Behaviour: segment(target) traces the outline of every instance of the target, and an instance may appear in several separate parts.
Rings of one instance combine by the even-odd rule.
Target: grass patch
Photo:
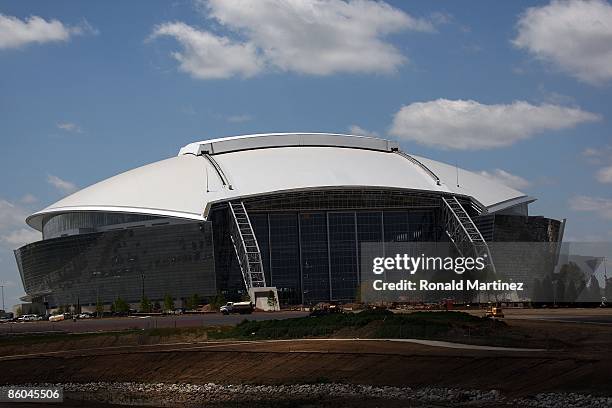
[[[321,337],[332,336],[340,331],[344,334],[348,335],[352,334],[360,337],[379,338],[426,338],[452,336],[462,336],[465,332],[471,335],[485,335],[505,327],[505,323],[475,316],[461,312],[418,312],[407,314],[395,314],[386,310],[369,310],[358,313],[333,314],[315,317],[307,317],[279,320],[255,321],[245,320],[233,328],[220,332],[209,332],[209,337],[219,339],[227,338],[238,339],[286,339],[310,337]]]
[[[249,340],[278,339],[294,339],[314,337],[367,338],[410,338],[433,339],[475,343],[490,343],[503,344],[508,336],[506,323],[461,312],[435,312],[393,313],[387,310],[368,310],[357,313],[347,313],[277,320],[250,321],[244,320],[236,326],[216,326],[177,328],[153,328],[144,330],[132,329],[113,332],[77,333],[48,333],[5,336],[0,337],[0,346],[27,346],[41,344],[60,346],[65,343],[76,344],[108,343],[131,344],[153,344],[182,339],[186,341],[196,338]]]

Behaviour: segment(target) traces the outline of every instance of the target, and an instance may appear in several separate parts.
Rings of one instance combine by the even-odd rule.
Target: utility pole
[[[141,274],[142,282],[142,296],[141,300],[144,300],[145,296],[145,288],[144,283],[145,277],[144,273]]]

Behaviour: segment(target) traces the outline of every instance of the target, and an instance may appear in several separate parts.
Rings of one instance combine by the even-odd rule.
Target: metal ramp
[[[242,201],[229,201],[230,213],[233,219],[230,229],[230,236],[239,262],[246,288],[249,293],[251,288],[266,287],[266,283],[260,250],[248,214]]]
[[[493,272],[495,272],[493,261],[489,248],[486,242],[470,216],[455,196],[451,197],[442,197],[445,226],[446,233],[457,249],[462,256],[468,256],[481,257],[485,260],[485,264],[490,267]]]

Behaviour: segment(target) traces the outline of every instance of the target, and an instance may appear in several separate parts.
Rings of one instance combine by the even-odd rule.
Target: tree
[[[101,317],[103,313],[104,309],[102,302],[99,299],[96,304],[96,313],[97,317]]]
[[[140,310],[143,313],[150,313],[151,311],[151,303],[147,296],[145,296],[141,299]]]
[[[569,281],[567,284],[565,292],[565,301],[568,302],[575,302],[577,299],[578,295],[576,287],[574,281]]]
[[[19,317],[22,315],[22,307],[20,306],[18,307],[17,308],[15,312],[16,316]]]
[[[565,298],[567,302],[575,302],[583,300],[584,296],[583,291],[586,286],[586,282],[584,274],[578,265],[573,262],[569,262],[569,263],[562,265],[560,269],[559,276],[564,282],[566,287],[566,294]],[[575,290],[575,295],[571,292]],[[569,297],[568,295],[573,295]]]
[[[217,310],[222,306],[226,304],[226,300],[222,292],[217,292],[217,294],[210,300],[209,305],[211,309],[216,310]]]
[[[361,286],[357,286],[355,290],[355,303],[361,303],[361,299],[362,297],[361,295],[362,291]]]
[[[187,304],[187,308],[189,309],[193,309],[197,308],[200,304],[200,298],[198,294],[196,293],[194,293],[188,300]]]
[[[174,299],[173,299],[171,295],[167,294],[166,294],[164,298],[164,310],[167,311],[171,311],[175,309]]]
[[[119,314],[128,313],[129,311],[129,304],[124,300],[120,297],[118,297],[113,304],[113,308],[116,313],[121,313]]]
[[[275,309],[277,304],[277,300],[274,294],[274,291],[270,290],[268,294],[267,301],[268,306]]]
[[[538,302],[536,303],[542,302],[543,295],[542,294],[542,285],[539,279],[535,278],[533,284],[532,294],[531,298],[532,302]]]
[[[548,275],[543,279],[542,284],[542,302],[552,302],[554,298],[554,290],[551,276],[549,275]]]
[[[565,293],[566,292],[564,282],[560,279],[558,279],[554,282],[556,283],[555,288],[555,298],[557,303],[561,303],[566,302]]]

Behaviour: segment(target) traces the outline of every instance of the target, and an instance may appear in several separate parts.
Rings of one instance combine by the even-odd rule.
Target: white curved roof
[[[247,196],[294,190],[334,187],[382,187],[461,194],[473,197],[485,207],[503,208],[533,199],[520,192],[468,171],[460,170],[460,188],[456,184],[456,167],[424,158],[399,154],[397,143],[381,139],[348,135],[291,133],[238,136],[192,143],[182,148],[177,156],[137,168],[102,181],[77,192],[28,217],[27,223],[37,229],[42,230],[42,218],[47,214],[75,211],[104,211],[149,214],[200,220],[204,220],[211,203]]]

